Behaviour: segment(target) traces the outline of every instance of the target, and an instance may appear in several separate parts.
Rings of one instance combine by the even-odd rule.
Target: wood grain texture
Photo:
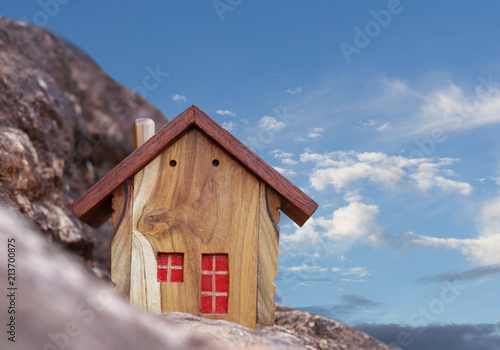
[[[273,326],[275,321],[275,304],[272,299],[276,293],[276,287],[273,283],[277,276],[279,243],[279,228],[280,214],[279,209],[281,205],[281,197],[271,188],[261,181],[260,189],[259,212],[259,232],[258,255],[258,270],[257,281],[258,285],[257,314],[257,327]]]
[[[134,139],[134,148],[136,149],[143,145],[143,144],[155,134],[155,125],[153,120],[148,118],[140,118],[135,121],[133,129]]]
[[[83,195],[70,206],[70,210],[82,221],[95,228],[101,226],[112,214],[110,197],[112,193],[116,189],[129,178],[133,176],[162,152],[164,148],[168,147],[181,137],[188,127],[192,125],[194,121],[194,112],[192,108],[189,108],[177,117],[168,123],[138,149],[133,152],[102,178]]]
[[[139,171],[153,159],[157,157],[162,151],[170,146],[194,126],[198,127],[241,164],[279,193],[285,199],[280,209],[301,227],[314,212],[319,205],[254,153],[197,107],[193,105],[167,124],[142,146],[131,154],[98,182],[81,197],[72,204],[70,208],[73,213],[83,221],[94,227],[100,226],[111,213],[109,198],[114,190]]]
[[[148,241],[153,254],[160,252],[184,253],[184,281],[180,283],[161,283],[161,308],[163,312],[174,311],[185,312],[200,316],[201,274],[201,254],[229,254],[229,293],[228,314],[202,314],[204,318],[222,319],[238,323],[254,329],[256,322],[257,296],[257,276],[259,189],[259,180],[198,130],[192,129],[155,160],[155,173],[159,176],[145,174],[140,180],[136,174],[134,208],[134,232],[141,232]],[[156,272],[156,268],[148,267],[150,263],[146,261],[144,267]],[[213,165],[214,158],[219,161],[218,167]],[[175,161],[175,166],[171,166],[171,161]],[[149,169],[152,163],[144,169]]]
[[[149,239],[149,235],[142,231],[138,226],[142,216],[144,206],[155,200],[155,188],[161,177],[161,158],[157,158],[152,161],[134,176],[134,188],[132,218],[132,247],[131,262],[130,303],[142,309],[158,314],[162,312],[161,303],[161,299],[160,284],[157,280],[157,250],[154,249]]]
[[[113,211],[111,222],[113,227],[111,235],[111,278],[116,286],[116,290],[130,299],[131,260],[132,252],[132,225],[133,213],[132,209],[133,203],[133,198],[134,178],[129,178],[125,183],[113,192],[112,207]],[[153,120],[146,118],[135,120],[133,131],[134,133],[134,147],[137,148],[155,134],[155,125]]]
[[[302,226],[318,207],[318,204],[277,171],[258,156],[221,126],[214,121],[195,106],[197,111],[195,115],[195,122],[198,127],[209,136],[215,140],[223,148],[227,151],[244,166],[265,182],[287,200],[288,205],[279,208],[298,225]]]
[[[130,295],[130,265],[132,245],[131,235],[132,233],[132,225],[131,227],[132,218],[133,179],[130,179],[114,192],[112,204],[113,212],[111,219],[113,227],[111,235],[111,280],[116,286],[116,290],[128,298]]]

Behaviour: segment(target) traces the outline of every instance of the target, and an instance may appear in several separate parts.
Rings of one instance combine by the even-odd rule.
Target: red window
[[[227,314],[228,306],[229,268],[228,270],[228,254],[202,254],[202,260],[201,283],[201,302],[200,313],[209,314]]]
[[[158,253],[157,258],[157,282],[165,282],[169,283],[174,282],[183,282],[183,267],[184,253]]]

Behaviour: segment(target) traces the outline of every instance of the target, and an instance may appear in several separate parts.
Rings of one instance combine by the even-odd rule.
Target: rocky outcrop
[[[366,334],[342,323],[337,321],[303,311],[289,308],[282,306],[278,306],[276,314],[276,324],[285,328],[303,340],[305,344],[321,350],[329,349],[338,350],[364,349],[377,350],[394,350],[395,348],[385,344]]]
[[[387,345],[364,333],[337,321],[298,310],[293,309],[278,305],[276,315],[276,326],[257,330],[251,330],[233,323],[222,321],[213,321],[182,313],[176,313],[162,314],[163,318],[183,323],[198,334],[208,338],[220,345],[226,344],[233,348],[240,348],[244,349],[266,347],[277,349],[293,349],[298,348],[302,349],[337,350],[395,350],[395,348]]]
[[[28,221],[22,223],[16,214],[0,206],[0,242],[5,243],[0,252],[0,280],[14,282],[10,287],[15,288],[13,299],[1,298],[2,310],[7,310],[9,306],[15,310],[13,327],[14,333],[0,337],[0,349],[15,348],[8,338],[14,336],[16,349],[60,349],[83,350],[120,349],[125,350],[148,349],[367,349],[385,350],[391,348],[369,336],[338,322],[297,310],[279,307],[276,320],[278,326],[257,330],[252,330],[230,322],[204,319],[183,313],[172,313],[156,316],[134,308],[118,294],[114,292],[112,284],[99,279],[74,257],[49,242],[31,228]],[[10,324],[9,315],[4,313],[1,323]],[[6,264],[10,256],[13,267]],[[8,256],[8,247],[12,250]],[[9,280],[8,275],[15,277]],[[10,301],[10,305],[2,304]]]
[[[110,284],[98,279],[73,257],[48,242],[32,229],[18,220],[15,214],[0,206],[0,241],[5,244],[0,251],[0,281],[7,281],[9,272],[15,278],[11,287],[17,288],[10,304],[15,311],[14,329],[13,335],[4,333],[0,338],[0,349],[47,349],[98,350],[119,349],[123,350],[154,349],[301,349],[306,347],[300,339],[284,329],[251,330],[230,322],[205,320],[186,314],[176,313],[157,316],[133,308],[119,295],[114,293]],[[7,271],[7,240],[10,240],[15,253],[10,255],[16,271]],[[7,298],[1,297],[2,310],[7,310]],[[8,325],[7,313],[3,312],[1,318],[3,324]],[[15,345],[7,339],[14,335]]]
[[[59,243],[84,259],[92,258],[103,267],[102,271],[109,271],[109,224],[96,231],[84,225],[70,213],[67,207],[133,150],[132,133],[133,122],[136,118],[147,117],[154,119],[158,128],[167,121],[161,112],[138,95],[112,80],[90,57],[63,39],[48,31],[23,22],[0,17],[0,199],[15,211],[21,213],[28,218],[51,240]]]
[[[314,350],[315,348],[307,345],[292,332],[285,328],[281,327],[276,327],[252,330],[235,323],[219,320],[211,320],[194,316],[189,314],[174,312],[175,313],[162,314],[161,317],[184,325],[190,329],[196,334],[202,336],[220,348],[237,349],[307,349]]]
[[[1,316],[2,324],[6,325],[11,322],[7,317],[14,316],[14,327],[9,326],[9,331],[14,332],[6,335],[4,331],[0,339],[0,349],[52,349],[93,350],[124,349],[218,349],[205,340],[184,327],[132,308],[126,301],[113,292],[110,284],[98,279],[76,259],[50,243],[25,223],[21,223],[14,213],[0,207],[0,239],[2,246],[0,253],[0,279],[8,282],[8,273],[13,276],[11,288],[16,288],[14,297],[9,299],[10,306],[16,312],[8,315],[4,311]],[[12,250],[10,256],[14,270],[7,271],[8,253],[7,249],[8,239]],[[15,343],[7,339],[14,336]],[[0,302],[5,303],[6,298],[2,297]],[[6,304],[1,310],[7,310]],[[2,283],[2,289],[7,286]]]

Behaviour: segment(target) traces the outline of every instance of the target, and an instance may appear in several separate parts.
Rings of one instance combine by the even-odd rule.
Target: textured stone
[[[4,295],[0,300],[1,309],[0,320],[3,325],[8,325],[10,315],[15,316],[16,332],[15,343],[10,342],[5,331],[0,338],[0,349],[45,349],[100,350],[117,349],[126,350],[149,349],[220,349],[187,327],[132,308],[125,300],[112,291],[112,285],[95,277],[74,255],[70,255],[45,239],[25,222],[21,222],[17,215],[0,205],[0,261],[0,280],[8,282],[7,241],[14,239],[15,253],[15,289],[15,314],[7,314],[9,300]],[[6,292],[6,283],[2,283],[2,289]]]
[[[162,314],[160,317],[180,323],[185,325],[195,333],[209,340],[213,344],[220,348],[237,349],[316,349],[307,345],[292,332],[282,327],[273,327],[252,330],[235,323],[219,320],[213,320],[197,317],[189,314],[174,312],[175,313]]]
[[[276,313],[276,324],[285,328],[302,339],[305,344],[321,350],[327,349],[342,350],[367,349],[368,350],[394,350],[395,348],[385,344],[366,334],[342,323],[337,321],[303,311],[293,309],[278,305]]]
[[[7,262],[7,239],[15,239],[16,261],[15,284],[16,290],[16,326],[17,330],[15,347],[4,334],[0,339],[0,349],[48,349],[67,348],[73,350],[99,350],[116,349],[127,350],[150,349],[307,349],[303,342],[290,332],[282,328],[271,328],[263,330],[252,330],[230,322],[202,319],[188,314],[174,313],[157,316],[132,307],[128,302],[119,295],[112,291],[112,285],[97,278],[74,257],[42,238],[40,234],[18,219],[15,214],[0,206],[0,241],[2,245],[0,252],[0,261]],[[0,280],[7,281],[8,266],[3,262],[0,266]],[[8,299],[4,297],[0,299],[1,309],[6,311]],[[8,324],[8,315],[5,311],[0,317],[2,324]]]
[[[115,82],[87,55],[65,40],[50,32],[23,22],[0,17],[0,200],[16,211],[26,216],[52,241],[58,242],[84,259],[92,259],[99,264],[103,276],[109,271],[110,253],[109,245],[111,228],[109,223],[96,231],[83,224],[68,210],[68,206],[133,150],[132,127],[135,119],[146,117],[154,119],[159,128],[166,122],[165,116],[152,105],[130,90]]]
[[[22,223],[16,214],[0,206],[0,243],[0,261],[7,261],[7,240],[14,239],[16,260],[15,264],[16,310],[16,346],[20,349],[46,349],[66,348],[74,350],[120,349],[125,350],[148,349],[365,349],[388,350],[392,348],[363,333],[336,321],[289,308],[279,307],[277,313],[277,326],[256,330],[252,330],[231,322],[205,319],[182,313],[170,313],[157,316],[134,308],[123,298],[112,290],[112,285],[95,277],[79,260],[48,241],[28,226],[28,222]],[[0,267],[0,280],[7,281],[8,267],[4,262]],[[11,344],[4,335],[0,340],[0,349],[10,349]],[[7,310],[8,298],[0,298],[0,309]],[[0,318],[1,323],[8,324],[6,311]]]

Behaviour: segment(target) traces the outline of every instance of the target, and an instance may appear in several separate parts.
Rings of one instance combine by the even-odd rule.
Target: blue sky
[[[320,208],[303,228],[298,228],[282,214],[278,287],[278,299],[288,306],[306,308],[361,328],[388,342],[397,342],[403,328],[386,328],[393,324],[410,330],[412,345],[400,340],[400,348],[431,348],[435,329],[457,330],[454,324],[469,324],[473,335],[482,326],[500,323],[500,192],[500,49],[498,16],[500,5],[494,1],[444,1],[398,0],[361,2],[347,1],[289,1],[274,2],[241,0],[120,2],[48,0],[37,2],[21,1],[0,5],[2,15],[33,22],[61,34],[87,52],[117,81],[140,92],[171,119],[194,103],[320,203]],[[142,81],[150,69],[170,73],[153,88],[145,89]],[[498,328],[481,335],[498,335]]]

